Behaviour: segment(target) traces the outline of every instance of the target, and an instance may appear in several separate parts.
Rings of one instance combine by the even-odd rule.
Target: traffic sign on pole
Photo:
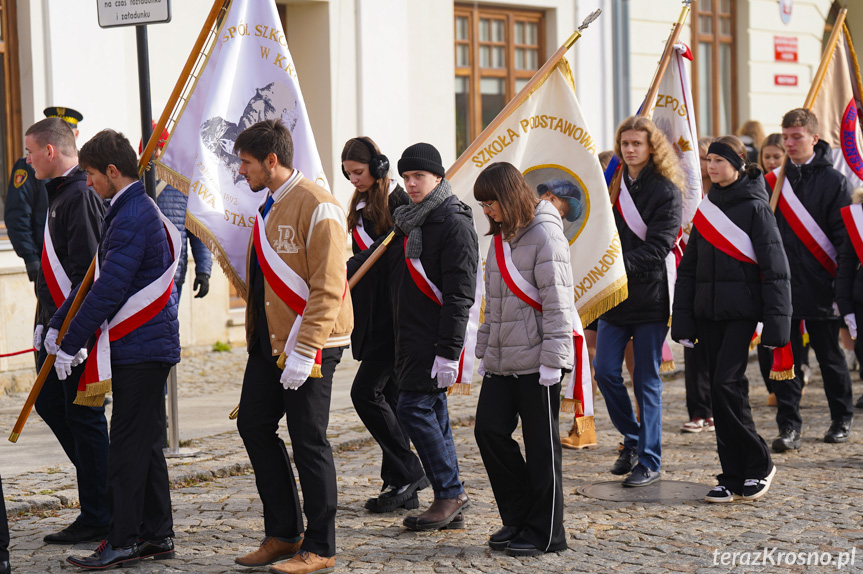
[[[170,22],[171,18],[170,0],[97,0],[98,22],[100,27],[105,28],[124,26],[153,24]]]

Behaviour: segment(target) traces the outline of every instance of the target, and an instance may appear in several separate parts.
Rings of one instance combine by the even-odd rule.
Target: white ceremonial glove
[[[81,348],[76,354],[73,358],[72,367],[76,367],[81,364],[86,360],[88,356],[88,352],[86,348]]]
[[[33,347],[38,351],[41,346],[44,327],[42,324],[36,326],[33,335]]]
[[[46,332],[44,340],[44,344],[46,351],[50,354],[57,355],[59,348],[57,344],[57,340],[59,333],[58,329],[50,328]]]
[[[54,363],[54,367],[59,380],[64,380],[71,374],[74,357],[61,350],[58,350]]]
[[[484,367],[484,359],[481,359],[478,366],[477,370],[478,374],[484,378],[486,375],[486,371]]]
[[[540,364],[539,371],[539,382],[542,386],[549,387],[554,385],[561,381],[561,369],[557,368],[550,368]]]
[[[856,340],[857,336],[857,331],[856,318],[855,314],[851,313],[844,316],[844,320],[847,326],[849,331],[852,338]]]
[[[459,361],[446,359],[436,355],[431,371],[431,376],[437,378],[437,386],[441,389],[448,388],[455,384],[459,368]]]
[[[314,364],[314,359],[298,353],[296,351],[292,351],[286,360],[284,369],[280,379],[281,383],[286,390],[296,390],[301,387],[311,374]]]
[[[685,347],[692,349],[695,345],[688,339],[681,339],[678,343]]]
[[[838,317],[841,316],[838,306],[838,304],[834,301],[832,305],[834,313],[834,316]]]

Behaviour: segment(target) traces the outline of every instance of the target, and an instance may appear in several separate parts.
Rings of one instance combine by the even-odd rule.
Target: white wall
[[[793,3],[793,13],[790,21],[786,26],[781,20],[777,2],[770,0],[750,0],[738,9],[747,10],[749,54],[738,53],[738,60],[744,62],[749,58],[748,80],[749,90],[739,92],[740,102],[747,102],[749,114],[744,115],[741,105],[740,123],[749,119],[759,120],[764,126],[766,134],[779,132],[782,115],[789,110],[802,106],[820,61],[824,25],[832,0],[798,0]],[[774,57],[774,36],[792,36],[798,38],[798,63],[775,62]],[[773,85],[775,74],[798,75],[798,85],[794,87]],[[860,13],[862,7],[852,3],[849,11]],[[741,67],[740,74],[746,73],[745,67]]]
[[[78,109],[86,118],[80,125],[79,146],[101,129],[108,127],[121,131],[135,144],[141,139],[135,27],[103,29],[98,26],[96,2],[76,2],[81,5],[72,10],[67,2],[34,0],[19,3],[19,37],[21,46],[22,120],[24,129],[41,118],[44,107],[58,105]],[[210,0],[175,0],[172,4],[172,22],[148,26],[153,117],[158,119],[212,5]]]

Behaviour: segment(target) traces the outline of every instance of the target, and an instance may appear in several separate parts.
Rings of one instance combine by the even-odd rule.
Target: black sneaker
[[[762,479],[746,479],[744,483],[743,493],[741,497],[744,500],[755,500],[765,495],[768,491],[771,485],[773,479],[776,473],[776,466],[774,465],[769,475]]]
[[[624,447],[620,452],[618,458],[612,467],[610,471],[612,474],[620,476],[621,475],[629,474],[638,462],[638,455],[636,450],[626,447]]]
[[[711,490],[705,497],[705,502],[716,503],[727,503],[735,500],[735,495],[726,487],[722,485],[718,485]]]

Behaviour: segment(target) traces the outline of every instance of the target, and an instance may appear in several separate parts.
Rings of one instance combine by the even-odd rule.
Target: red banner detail
[[[847,229],[855,251],[859,260],[863,262],[863,238],[860,237],[860,231],[857,227],[852,213],[851,212],[851,206],[847,206],[840,209],[843,220]]]

